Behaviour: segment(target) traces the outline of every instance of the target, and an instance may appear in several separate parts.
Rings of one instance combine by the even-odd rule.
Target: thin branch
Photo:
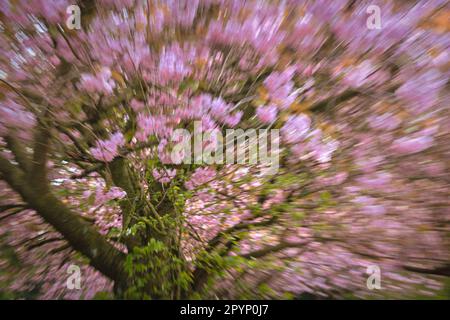
[[[0,216],[0,221],[5,220],[7,218],[17,214],[25,210],[25,208],[20,208],[16,210],[15,210],[12,212],[2,216]]]
[[[269,254],[278,252],[285,249],[292,248],[298,248],[303,247],[308,243],[299,243],[281,242],[281,243],[258,250],[241,255],[239,256],[246,258],[259,258]]]
[[[55,237],[51,238],[45,239],[36,243],[32,244],[28,246],[27,245],[27,250],[31,250],[37,248],[46,244],[55,242],[60,241],[64,241],[64,238],[58,237]]]
[[[6,205],[0,205],[0,212],[3,212],[11,209],[20,208],[24,209],[26,206],[26,204],[8,204]]]
[[[404,266],[403,269],[413,272],[425,274],[436,275],[448,277],[450,277],[450,264],[448,264],[443,266],[434,268],[423,268],[408,266]]]

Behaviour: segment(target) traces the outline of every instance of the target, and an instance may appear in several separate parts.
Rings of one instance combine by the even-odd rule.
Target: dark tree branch
[[[30,166],[30,160],[23,147],[17,139],[11,136],[6,136],[5,139],[8,148],[13,154],[15,158],[15,159],[20,166],[22,170],[26,172],[29,170]]]
[[[9,217],[13,216],[25,210],[25,208],[20,208],[18,209],[17,209],[9,213],[2,216],[0,216],[0,221],[4,220]]]
[[[348,100],[358,95],[359,91],[351,89],[349,89],[336,96],[330,97],[315,103],[308,109],[311,111],[318,112],[323,111],[332,103],[336,105]]]
[[[12,209],[19,208],[24,209],[26,208],[26,204],[9,204],[5,205],[1,205],[0,208],[0,212],[2,212]]]
[[[49,150],[50,136],[47,128],[44,127],[40,122],[35,130],[34,139],[33,157],[31,169],[28,175],[28,180],[33,182],[40,186],[43,192],[48,192],[47,173],[47,154]]]
[[[46,245],[46,244],[55,242],[60,241],[64,241],[64,238],[58,237],[51,237],[53,238],[48,238],[33,244],[31,244],[27,246],[27,250],[31,250],[41,246]]]
[[[436,275],[448,277],[450,277],[450,264],[448,264],[443,266],[434,268],[423,268],[408,266],[404,266],[403,268],[408,271],[425,274]]]
[[[269,254],[278,252],[285,249],[292,248],[299,248],[303,247],[308,243],[297,243],[281,242],[281,243],[258,250],[241,255],[239,256],[246,258],[259,258]]]

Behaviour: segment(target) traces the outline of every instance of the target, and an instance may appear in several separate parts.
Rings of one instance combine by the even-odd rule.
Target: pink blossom
[[[94,75],[90,74],[81,74],[81,80],[80,84],[81,88],[82,88],[88,92],[93,93],[98,93],[111,94],[115,86],[115,82],[111,78],[111,72],[109,68],[103,67],[101,71]]]
[[[365,84],[366,81],[369,76],[373,71],[374,67],[370,61],[365,60],[360,64],[353,68],[346,74],[344,78],[344,82],[350,86],[357,88]]]
[[[191,190],[210,181],[216,176],[216,172],[213,168],[209,167],[203,167],[201,168],[197,168],[192,175],[191,174],[190,180],[185,183],[187,189]]]
[[[90,149],[92,156],[98,160],[106,162],[112,161],[118,154],[119,148],[125,145],[125,140],[121,132],[117,132],[111,136],[109,140],[101,140],[97,141],[96,147]]]
[[[379,172],[369,175],[365,175],[357,179],[358,181],[359,182],[367,187],[374,188],[382,188],[389,184],[391,180],[391,174],[387,172]]]
[[[399,118],[394,115],[390,113],[388,113],[378,116],[370,116],[368,119],[369,124],[371,128],[383,130],[393,130],[397,128],[400,125],[401,121]]]
[[[97,206],[111,200],[116,199],[121,199],[125,197],[126,196],[126,192],[122,189],[118,187],[112,187],[108,190],[105,190],[101,187],[96,190],[95,195],[95,203]]]
[[[303,114],[300,115],[290,116],[281,129],[281,132],[284,138],[287,143],[295,143],[299,142],[305,138],[308,131],[310,129],[311,121],[309,117]]]
[[[291,67],[282,72],[274,72],[269,75],[264,82],[269,94],[270,99],[275,103],[279,105],[282,109],[286,109],[296,100],[297,94],[293,89],[293,83],[291,80],[293,75],[295,71],[295,67]]]
[[[131,108],[136,112],[138,112],[144,109],[145,105],[144,103],[136,99],[132,99],[130,103]]]
[[[398,139],[394,141],[391,147],[393,151],[402,154],[412,154],[420,152],[426,150],[432,146],[434,141],[432,137],[426,136],[421,136],[417,137],[403,137]]]

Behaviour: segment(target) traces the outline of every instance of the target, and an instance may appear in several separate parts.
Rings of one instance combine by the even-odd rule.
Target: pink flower
[[[394,115],[390,113],[388,113],[381,115],[377,116],[373,116],[373,115],[368,118],[368,120],[370,127],[374,129],[387,130],[393,130],[395,129],[400,125],[401,121],[399,118]]]
[[[386,212],[386,208],[382,205],[368,205],[370,206],[366,206],[363,208],[363,212],[368,215],[377,216],[384,215]]]
[[[160,80],[162,84],[166,84],[169,82],[179,82],[192,71],[185,62],[186,58],[185,52],[177,45],[175,45],[167,48],[164,48],[160,58],[159,66]]]
[[[372,197],[366,196],[359,196],[354,199],[353,202],[361,206],[362,212],[368,215],[377,216],[385,214],[386,210],[386,208],[382,205],[376,204],[375,201],[376,199]]]
[[[260,121],[266,124],[273,122],[276,119],[277,115],[278,112],[276,107],[272,105],[270,106],[261,106],[257,109],[256,113]]]
[[[111,78],[111,73],[110,69],[105,67],[101,69],[101,71],[95,75],[89,74],[81,74],[81,80],[80,84],[81,88],[82,88],[88,92],[93,93],[98,93],[111,94],[115,86],[114,82]]]
[[[437,69],[431,69],[421,74],[414,74],[414,76],[404,75],[409,78],[396,90],[396,94],[399,98],[404,100],[409,103],[408,106],[413,113],[417,114],[429,110],[438,100],[440,90],[445,86],[446,80]]]
[[[295,100],[298,94],[293,91],[294,87],[294,83],[291,81],[293,74],[294,76],[295,68],[291,67],[282,72],[273,72],[265,79],[264,84],[267,89],[269,94],[269,98],[274,102],[278,104],[282,109],[289,107]]]
[[[211,102],[210,110],[211,114],[216,118],[224,118],[229,112],[230,106],[220,97],[215,99]]]
[[[130,103],[131,108],[136,112],[140,111],[140,110],[144,109],[145,105],[144,103],[136,99],[132,99]]]
[[[155,168],[152,172],[153,177],[159,182],[165,184],[170,182],[176,175],[177,170],[175,169],[159,169]]]
[[[295,143],[299,142],[305,138],[308,131],[310,129],[311,121],[309,117],[305,115],[301,114],[302,115],[290,116],[284,125],[281,129],[281,132],[284,138],[287,143]]]
[[[125,140],[121,132],[117,132],[110,137],[110,139],[97,141],[96,147],[90,149],[92,156],[96,159],[101,161],[108,162],[112,161],[118,154],[118,148],[119,148],[125,145]]]
[[[406,137],[400,138],[394,141],[391,147],[393,151],[397,152],[397,153],[406,155],[407,154],[412,154],[420,152],[426,150],[432,146],[434,141],[432,137],[426,136],[422,136],[418,137],[410,138]]]
[[[234,127],[238,125],[243,115],[243,113],[242,111],[238,111],[237,113],[231,114],[224,119],[224,123],[225,123],[231,127]]]
[[[121,199],[125,197],[126,196],[126,192],[122,189],[118,187],[111,187],[108,192],[102,188],[98,188],[95,193],[95,205],[98,205],[103,204],[108,201],[115,199]],[[86,194],[85,192],[85,196],[89,196]]]
[[[120,188],[118,187],[112,187],[107,194],[110,199],[121,199],[125,197],[126,196],[126,192]]]
[[[215,169],[208,167],[204,167],[206,168],[197,168],[192,175],[190,179],[190,180],[185,183],[187,189],[191,190],[198,186],[199,186],[206,183],[210,181],[215,177],[216,173]]]
[[[367,82],[367,79],[373,71],[374,69],[373,65],[368,61],[366,60],[357,66],[353,67],[345,76],[344,78],[344,82],[350,86],[357,88],[363,85]]]

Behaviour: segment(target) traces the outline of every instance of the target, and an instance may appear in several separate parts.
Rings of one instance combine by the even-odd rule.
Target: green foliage
[[[135,246],[127,256],[125,264],[125,270],[128,274],[131,283],[124,294],[125,298],[138,299],[173,299],[180,298],[182,294],[188,290],[192,283],[192,273],[180,252],[179,242],[183,227],[183,213],[186,199],[188,196],[183,189],[179,187],[178,182],[175,178],[169,185],[162,188],[158,191],[152,193],[150,206],[152,206],[151,214],[145,215],[135,215],[133,224],[127,229],[126,233],[131,236],[143,235],[146,240],[145,245]]]
[[[277,177],[276,182],[276,186],[277,184],[278,188],[284,188],[293,186],[297,185],[300,181],[299,177],[297,174],[288,172],[289,173],[286,173]]]
[[[110,292],[100,291],[96,293],[92,299],[95,300],[111,300],[113,297]]]
[[[132,281],[132,285],[130,286],[125,294],[125,298],[142,299],[149,299],[158,298],[167,299],[180,298],[172,295],[175,293],[180,293],[188,288],[192,281],[192,276],[186,267],[184,261],[171,248],[161,241],[151,238],[145,247],[135,247],[132,252],[128,255],[125,264],[125,269]],[[151,297],[148,292],[152,293]]]

